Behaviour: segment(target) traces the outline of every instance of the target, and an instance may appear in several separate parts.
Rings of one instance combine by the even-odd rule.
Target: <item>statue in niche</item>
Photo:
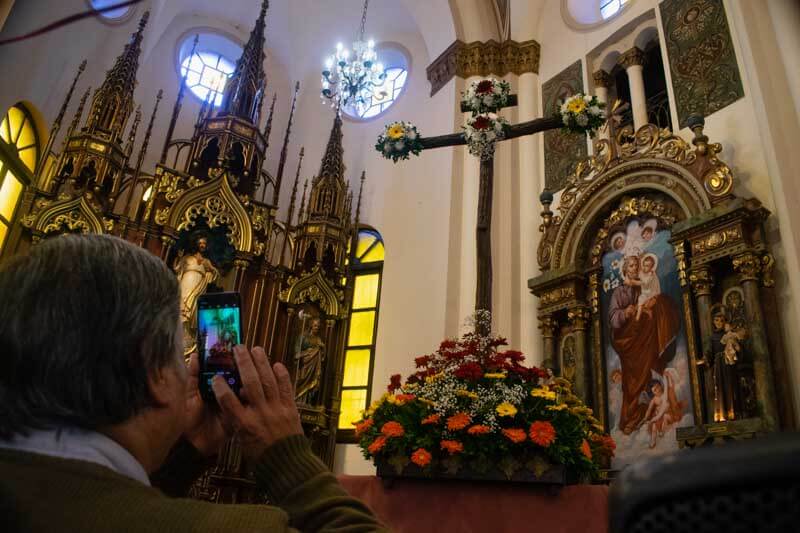
[[[209,174],[209,170],[218,166],[218,160],[220,152],[219,145],[219,141],[216,137],[211,139],[201,153],[197,165],[197,177],[203,179],[207,179]]]
[[[316,399],[317,393],[321,383],[322,367],[325,357],[325,345],[320,335],[321,319],[302,310],[298,315],[301,320],[301,332],[294,345],[295,377],[295,393],[297,401],[311,405]]]
[[[208,237],[203,233],[197,233],[191,241],[187,249],[179,251],[178,255],[174,262],[173,267],[179,280],[181,302],[180,307],[180,313],[184,336],[184,354],[192,353],[196,346],[197,298],[206,291],[208,286],[219,278],[219,271],[206,255],[208,247]]]
[[[697,363],[701,365],[711,365],[712,369],[713,396],[712,400],[715,422],[734,420],[741,414],[740,399],[736,366],[739,361],[742,350],[742,342],[746,337],[746,330],[742,327],[736,327],[731,322],[726,309],[724,305],[718,304],[712,307],[712,324],[713,328],[710,345],[710,353],[704,354],[704,358]]]
[[[573,335],[569,335],[564,338],[561,355],[562,377],[574,383],[574,381],[576,370],[575,344],[575,339]]]
[[[69,157],[61,169],[58,176],[61,181],[68,178],[73,175],[74,169],[74,161],[72,157]]]
[[[78,175],[78,179],[76,181],[76,188],[82,188],[95,179],[97,173],[95,160],[91,159],[81,168],[81,170]]]

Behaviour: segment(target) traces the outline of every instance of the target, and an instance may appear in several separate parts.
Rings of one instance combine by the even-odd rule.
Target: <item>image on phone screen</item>
[[[233,347],[241,342],[241,317],[239,303],[231,298],[223,298],[221,293],[219,298],[212,297],[206,298],[201,297],[198,302],[198,357],[201,364],[201,383],[207,394],[210,392],[212,379],[216,375],[221,375],[233,390],[238,393],[239,385],[239,376],[235,365]]]

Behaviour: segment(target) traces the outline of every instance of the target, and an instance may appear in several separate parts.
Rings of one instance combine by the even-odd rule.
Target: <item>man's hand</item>
[[[624,318],[629,319],[636,315],[636,306],[632,305],[630,305],[625,308],[624,313]]]
[[[251,354],[243,345],[238,345],[234,347],[235,358],[242,383],[242,390],[246,403],[243,405],[221,377],[216,376],[212,383],[213,390],[222,411],[223,418],[230,422],[240,437],[244,456],[249,459],[256,459],[270,446],[285,437],[303,434],[299,413],[296,406],[294,392],[289,373],[283,364],[277,363],[271,367],[263,348],[254,347]]]
[[[217,454],[224,443],[231,433],[231,427],[222,424],[219,411],[213,409],[203,401],[199,391],[199,365],[196,353],[192,353],[189,358],[186,409],[186,421],[184,436],[199,452],[207,457]]]

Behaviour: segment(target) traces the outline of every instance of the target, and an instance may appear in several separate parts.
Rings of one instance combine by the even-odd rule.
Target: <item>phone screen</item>
[[[203,295],[198,298],[198,317],[197,340],[198,357],[201,366],[200,385],[201,393],[207,397],[214,398],[210,383],[215,375],[221,375],[226,381],[233,391],[238,395],[240,386],[240,379],[235,363],[233,350],[234,346],[241,343],[241,318],[240,299],[238,293],[212,293]]]

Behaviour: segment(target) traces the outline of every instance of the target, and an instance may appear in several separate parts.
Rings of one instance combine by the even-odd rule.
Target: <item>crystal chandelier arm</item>
[[[360,28],[359,41],[364,41],[365,29],[367,14],[369,0],[365,0],[362,16]]]

